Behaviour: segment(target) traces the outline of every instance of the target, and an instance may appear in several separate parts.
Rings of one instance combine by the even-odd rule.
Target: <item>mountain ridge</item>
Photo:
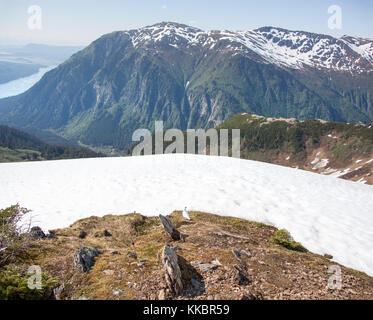
[[[329,35],[321,35],[313,32],[295,31],[269,26],[263,27],[248,31],[213,30],[207,31],[182,24],[171,22],[163,22],[157,24],[138,29],[134,29],[129,31],[121,31],[125,34],[130,35],[132,42],[135,47],[142,41],[149,41],[148,36],[141,33],[148,33],[152,30],[152,36],[157,35],[157,38],[151,40],[156,42],[161,41],[164,36],[184,37],[191,45],[196,44],[201,40],[204,46],[208,44],[216,45],[216,40],[213,36],[222,36],[219,40],[227,40],[245,45],[247,49],[250,49],[259,54],[261,48],[257,45],[266,38],[269,42],[278,43],[277,49],[281,47],[288,47],[291,43],[294,50],[298,45],[301,46],[301,53],[305,52],[308,53],[311,45],[317,44],[318,40],[329,40],[333,46],[336,42],[341,47],[344,43],[348,48],[341,49],[350,49],[365,59],[369,62],[369,67],[368,72],[373,72],[373,40],[349,36],[344,36],[340,38],[335,38]],[[293,67],[299,67],[298,63],[290,64],[283,60],[279,60],[277,64]],[[362,72],[356,68],[349,69],[344,65],[342,70]],[[312,40],[316,43],[310,43],[304,36],[312,37]],[[360,49],[361,46],[359,41],[362,41],[367,48]],[[276,62],[276,59],[272,60],[266,55],[267,62]],[[255,36],[264,36],[264,38],[254,39]],[[334,68],[331,63],[327,68]],[[277,36],[279,36],[278,41],[275,41]],[[194,34],[193,38],[190,34]]]
[[[127,150],[131,145],[132,133],[139,128],[154,130],[154,121],[163,120],[166,129],[174,127],[181,129],[214,127],[235,114],[245,112],[276,117],[294,117],[299,119],[318,118],[326,120],[367,123],[373,121],[373,72],[373,65],[341,41],[328,36],[319,35],[318,47],[321,51],[319,59],[311,55],[313,51],[307,46],[317,40],[306,37],[305,33],[293,38],[294,34],[289,31],[282,41],[272,40],[278,31],[262,28],[259,38],[255,40],[250,32],[236,34],[217,31],[205,32],[193,27],[164,23],[138,29],[114,32],[103,36],[47,74],[31,89],[19,96],[0,100],[0,123],[26,130],[48,131],[65,139],[92,146],[111,146],[120,150]],[[268,58],[277,46],[289,54],[303,50],[301,63],[291,61],[286,65],[284,56],[275,63]],[[267,55],[258,54],[267,47],[255,45],[265,39],[270,44]],[[331,50],[320,41],[326,37],[331,45]],[[337,65],[334,60],[342,53],[346,53]],[[351,68],[345,67],[350,61],[354,62]],[[249,44],[255,51],[243,45]]]

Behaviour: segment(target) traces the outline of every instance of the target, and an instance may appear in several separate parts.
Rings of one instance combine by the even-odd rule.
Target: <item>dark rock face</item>
[[[94,264],[94,259],[99,253],[97,249],[95,248],[82,247],[75,250],[74,255],[74,265],[75,267],[83,272],[88,272]]]
[[[49,229],[49,233],[46,237],[49,239],[57,239],[57,237],[54,231],[50,230]]]
[[[137,259],[137,257],[136,253],[135,253],[128,251],[127,254],[128,257],[135,259]]]
[[[104,231],[104,236],[107,237],[111,237],[112,235],[109,231],[105,230]]]
[[[29,233],[30,238],[34,240],[40,239],[44,239],[47,238],[47,237],[40,227],[36,226],[37,227],[32,227]]]
[[[85,239],[87,235],[87,232],[83,231],[82,230],[79,234],[79,238],[81,239]]]

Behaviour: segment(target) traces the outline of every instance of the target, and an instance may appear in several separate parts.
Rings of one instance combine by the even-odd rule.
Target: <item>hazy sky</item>
[[[48,43],[53,44],[88,44],[103,34],[114,31],[131,29],[153,24],[162,21],[173,21],[193,25],[205,30],[217,29],[248,30],[263,26],[274,26],[286,28],[293,30],[301,30],[329,34],[339,37],[345,34],[373,38],[373,0],[367,0],[223,0],[138,0],[134,1],[124,0],[0,0],[0,44]],[[328,28],[328,8],[332,5],[338,5],[342,10],[342,30],[332,30]],[[28,26],[28,20],[32,15],[27,12],[30,5],[38,5],[41,9],[41,15],[42,29],[30,30]]]

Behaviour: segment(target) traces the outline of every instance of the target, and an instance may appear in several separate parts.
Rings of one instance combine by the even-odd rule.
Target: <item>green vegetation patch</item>
[[[290,250],[302,252],[307,252],[309,251],[305,248],[299,243],[294,241],[290,234],[287,230],[281,229],[283,230],[277,230],[273,236],[270,239],[271,242],[277,244],[286,248]]]
[[[53,293],[53,289],[57,286],[59,282],[57,278],[54,278],[45,273],[41,274],[41,288],[33,288],[28,283],[34,284],[32,277],[36,274],[29,274],[25,268],[17,267],[7,267],[9,268],[0,270],[0,300],[39,300],[50,299]]]

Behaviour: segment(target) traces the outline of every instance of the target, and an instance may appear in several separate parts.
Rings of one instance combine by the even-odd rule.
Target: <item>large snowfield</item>
[[[109,214],[123,214],[136,212],[149,216],[168,214],[175,210],[182,210],[185,206],[191,211],[196,210],[223,215],[238,217],[274,225],[279,228],[285,228],[310,251],[321,254],[327,253],[333,255],[335,261],[347,266],[373,275],[373,187],[304,171],[258,162],[221,157],[214,157],[187,155],[162,155],[158,156],[118,158],[105,158],[0,164],[0,209],[16,203],[33,210],[33,224],[46,229],[65,227],[79,219],[91,216],[103,216]]]

